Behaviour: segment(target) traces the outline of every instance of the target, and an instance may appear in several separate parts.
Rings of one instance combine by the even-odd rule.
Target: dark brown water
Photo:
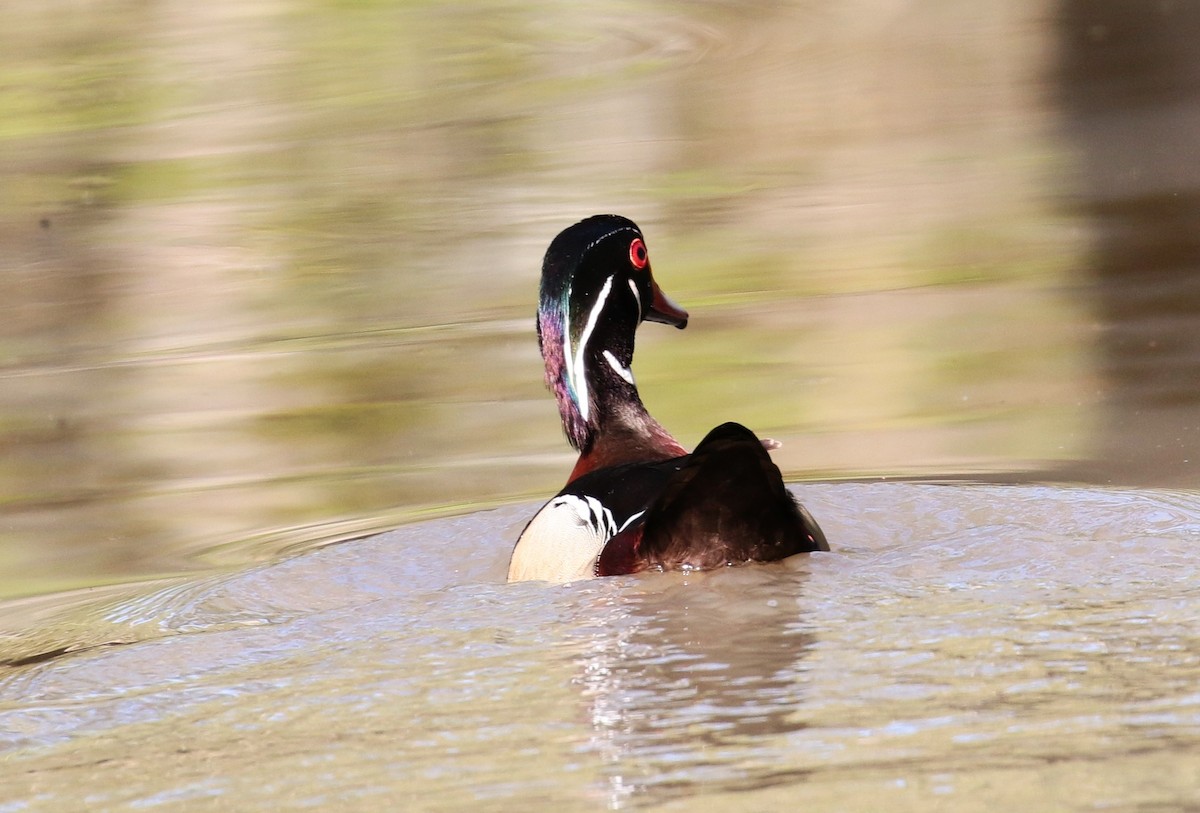
[[[815,805],[922,809],[950,797],[956,809],[1180,806],[1196,787],[1194,576],[1200,453],[1200,5],[1103,0],[991,4],[300,4],[285,2],[192,5],[8,3],[0,11],[0,591],[0,647],[10,660],[81,647],[84,653],[15,669],[0,685],[16,808],[328,806],[368,798],[427,809],[548,802],[571,809],[676,803],[698,793],[728,809],[758,809],[804,790]],[[993,489],[877,484],[814,485],[813,506],[838,552],[790,570],[555,589],[496,585],[515,530],[571,467],[537,357],[532,318],[541,252],[563,226],[602,210],[629,215],[644,228],[660,284],[693,314],[685,333],[645,327],[634,364],[647,406],[687,445],[731,418],[785,443],[775,457],[791,480],[894,477],[1092,485]],[[234,768],[267,751],[305,787],[267,784]],[[288,559],[284,554],[438,515],[463,517]],[[173,753],[150,787],[143,765]]]

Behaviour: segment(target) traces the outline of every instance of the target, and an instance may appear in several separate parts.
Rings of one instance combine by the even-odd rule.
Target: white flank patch
[[[585,353],[590,336],[596,325],[610,293],[614,276],[610,275],[605,281],[593,306],[588,315],[588,319],[580,338],[579,344],[574,357],[574,363],[568,365],[568,374],[571,378],[578,398],[580,412],[584,422],[588,420],[590,408],[590,397],[588,391],[585,363]],[[570,345],[568,340],[568,350]]]
[[[561,495],[548,502],[530,522],[519,539],[511,558],[508,576],[508,581],[539,580],[562,582],[593,578],[596,561],[604,545],[616,532],[615,521],[611,512],[594,497],[575,495]]]
[[[613,370],[623,379],[631,385],[635,384],[634,378],[631,370],[627,367],[622,366],[613,354],[609,350],[604,350],[603,355]]]

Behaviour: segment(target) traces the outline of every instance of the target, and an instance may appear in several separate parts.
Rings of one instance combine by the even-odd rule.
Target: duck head
[[[684,454],[684,450],[644,411],[631,370],[636,329],[642,321],[653,321],[685,328],[689,314],[670,300],[653,279],[648,251],[641,231],[631,220],[615,215],[596,215],[567,228],[554,239],[546,253],[542,273],[537,327],[540,349],[545,362],[547,387],[555,394],[566,437],[582,456],[571,479],[596,467],[639,457],[654,459]]]

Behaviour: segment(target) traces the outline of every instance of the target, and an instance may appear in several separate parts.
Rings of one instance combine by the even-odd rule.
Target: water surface
[[[219,578],[186,581],[69,615],[42,630],[44,646],[104,630],[80,653],[6,672],[0,682],[0,729],[6,758],[2,793],[16,809],[250,809],[399,807],[430,810],[595,809],[650,806],[759,810],[787,806],[991,810],[999,805],[1049,809],[1175,809],[1195,795],[1200,737],[1200,646],[1194,625],[1200,594],[1195,547],[1200,536],[1200,498],[1180,492],[885,483],[808,485],[797,490],[839,545],[832,553],[706,574],[621,577],[571,585],[501,584],[512,534],[534,506],[526,505],[422,524]]]

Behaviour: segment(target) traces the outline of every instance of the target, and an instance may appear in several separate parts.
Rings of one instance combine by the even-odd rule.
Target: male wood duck
[[[580,454],[564,488],[540,509],[521,534],[511,557],[508,580],[567,581],[650,570],[699,570],[754,561],[774,561],[803,551],[830,550],[823,533],[809,512],[793,500],[763,442],[739,423],[726,423],[712,430],[690,454],[648,413],[641,400],[631,370],[636,328],[645,320],[686,328],[689,314],[669,299],[654,281],[643,236],[633,221],[614,215],[594,215],[566,229],[552,241],[543,262],[537,328],[547,387],[555,394],[566,438]]]

